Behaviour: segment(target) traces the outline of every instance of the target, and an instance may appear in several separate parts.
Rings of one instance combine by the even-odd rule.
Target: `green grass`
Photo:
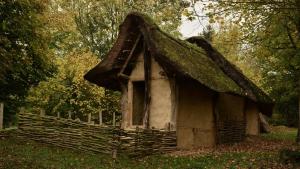
[[[261,136],[266,139],[271,140],[278,140],[291,141],[295,141],[296,139],[297,133],[297,129],[295,128],[287,128],[285,129],[273,129],[276,130],[271,132],[271,133],[266,134],[262,134]]]
[[[68,168],[77,169],[118,168],[127,169],[155,169],[159,168],[164,169],[174,168],[175,169],[190,169],[213,168],[254,168],[275,166],[277,165],[278,157],[277,153],[266,152],[256,153],[249,153],[245,152],[237,153],[224,153],[220,154],[216,153],[212,153],[207,155],[203,155],[179,157],[175,157],[163,155],[150,156],[148,157],[135,159],[120,155],[116,161],[112,160],[111,155],[94,154],[76,151],[49,146],[48,146],[31,141],[26,141],[13,138],[8,138],[4,140],[0,140],[0,168],[15,169],[24,169],[28,168],[33,169],[70,169]]]

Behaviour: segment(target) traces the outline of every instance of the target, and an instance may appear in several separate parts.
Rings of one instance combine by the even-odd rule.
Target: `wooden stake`
[[[88,116],[88,122],[90,125],[91,121],[91,113],[89,113]]]
[[[68,113],[68,119],[72,119],[72,112],[70,110]]]
[[[112,158],[115,160],[117,157],[117,150],[115,149],[113,149],[112,154]]]
[[[42,109],[40,111],[40,116],[43,117],[45,116],[45,111],[46,110]]]
[[[57,118],[60,118],[61,115],[60,112],[57,112]]]
[[[115,112],[113,112],[113,126],[115,126],[116,125]]]
[[[0,130],[3,129],[4,125],[3,127],[3,123],[4,109],[4,103],[1,102],[0,105]]]
[[[99,125],[102,125],[102,121],[103,123],[102,118],[102,110],[100,110],[99,115]]]

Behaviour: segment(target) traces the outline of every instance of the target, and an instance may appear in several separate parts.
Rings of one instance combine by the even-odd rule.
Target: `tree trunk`
[[[299,88],[299,93],[298,108],[298,131],[296,141],[298,143],[300,143],[300,132],[299,134],[300,130],[300,90]],[[300,79],[299,81],[299,87],[300,85]]]

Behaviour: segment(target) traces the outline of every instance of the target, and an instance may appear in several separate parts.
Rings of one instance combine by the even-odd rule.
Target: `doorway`
[[[133,87],[133,98],[132,102],[133,106],[132,119],[132,125],[143,125],[144,110],[145,94],[145,81],[134,81],[133,83],[132,81]]]

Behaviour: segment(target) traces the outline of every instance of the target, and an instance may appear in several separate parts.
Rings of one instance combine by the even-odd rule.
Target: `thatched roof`
[[[88,72],[84,77],[87,80],[100,86],[116,90],[120,89],[118,74],[125,62],[130,50],[133,46],[136,39],[140,33],[143,37],[143,41],[147,44],[149,52],[155,59],[166,71],[170,75],[176,75],[176,77],[187,77],[195,80],[212,90],[217,92],[230,93],[242,96],[245,96],[256,102],[263,104],[262,108],[267,104],[268,110],[262,110],[266,114],[270,114],[272,101],[267,95],[252,82],[241,73],[215,49],[206,41],[198,37],[191,38],[185,41],[174,38],[159,29],[159,27],[148,17],[138,13],[131,13],[126,18],[122,25],[120,27],[120,33],[114,45],[106,57],[95,67]]]

